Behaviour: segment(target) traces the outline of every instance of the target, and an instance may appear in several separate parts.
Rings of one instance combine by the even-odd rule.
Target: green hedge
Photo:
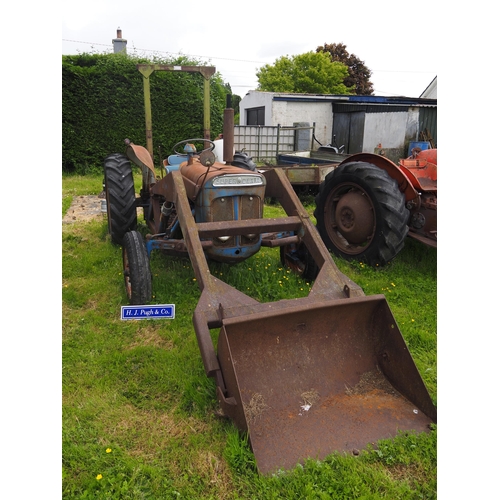
[[[102,170],[102,160],[109,154],[125,151],[124,139],[128,138],[135,143],[146,146],[143,81],[142,75],[135,66],[141,63],[150,64],[203,65],[196,61],[188,60],[182,56],[174,60],[153,60],[121,54],[82,54],[62,57],[62,172],[83,174]],[[155,164],[159,164],[159,147],[164,158],[171,153],[174,145],[183,139],[203,137],[203,77],[196,73],[156,71],[150,77],[153,138]],[[211,117],[211,139],[215,138],[223,129],[223,112],[226,105],[226,95],[231,93],[230,87],[223,82],[217,72],[211,79]]]

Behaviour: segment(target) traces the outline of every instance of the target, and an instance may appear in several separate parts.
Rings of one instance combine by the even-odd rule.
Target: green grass
[[[268,477],[259,477],[248,442],[229,421],[220,416],[213,379],[206,378],[192,323],[192,315],[200,294],[189,260],[153,254],[152,262],[154,302],[176,304],[175,320],[120,321],[120,307],[127,304],[122,275],[121,249],[110,243],[104,216],[91,222],[62,225],[62,328],[62,406],[63,498],[114,499],[381,499],[433,499],[437,497],[437,430],[418,435],[404,433],[356,456],[333,454],[321,462],[311,460],[293,470]],[[437,323],[436,302],[437,286],[436,251],[408,239],[402,252],[388,267],[375,270],[357,262],[336,261],[340,270],[361,286],[367,295],[384,293],[433,400],[437,402]],[[281,267],[278,249],[264,249],[252,258],[235,266],[210,263],[211,273],[262,302],[308,295],[310,285]],[[63,200],[80,194],[98,194],[102,188],[102,177],[63,177]],[[279,207],[266,206],[266,216],[280,216]]]

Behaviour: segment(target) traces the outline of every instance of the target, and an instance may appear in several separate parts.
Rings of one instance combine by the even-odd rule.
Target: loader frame
[[[390,311],[384,295],[366,297],[362,289],[338,269],[284,172],[279,168],[264,173],[267,182],[266,195],[280,202],[288,217],[283,218],[196,223],[189,204],[183,179],[179,171],[172,171],[167,198],[174,200],[188,253],[201,294],[193,316],[193,323],[206,375],[215,379],[217,397],[224,414],[232,419],[240,430],[248,433],[259,471],[264,474],[292,467],[307,457],[322,458],[335,450],[352,452],[376,440],[395,436],[398,430],[426,431],[437,418],[437,412]],[[279,434],[289,424],[271,411],[255,421],[248,409],[252,396],[264,393],[279,406],[294,404],[289,401],[278,403],[276,392],[290,393],[293,378],[281,380],[281,389],[276,386],[280,373],[271,376],[266,373],[269,367],[250,367],[250,373],[242,371],[249,342],[260,359],[260,351],[269,350],[269,340],[248,331],[254,323],[259,331],[284,329],[276,338],[288,342],[289,330],[298,329],[310,345],[305,349],[315,353],[315,360],[310,366],[309,374],[316,372],[310,383],[322,378],[336,385],[360,380],[364,373],[378,373],[390,389],[375,389],[357,399],[356,406],[346,400],[342,392],[328,395],[329,387],[323,388],[321,414],[333,431],[318,433],[317,424],[312,417],[293,432],[293,436]],[[259,231],[262,235],[262,246],[274,247],[292,243],[303,243],[319,268],[319,272],[307,297],[267,303],[260,303],[213,276],[204,253],[202,239],[224,235],[237,235]],[[353,341],[352,351],[364,359],[362,363],[355,360],[339,372],[334,372],[335,359],[321,356],[328,344],[335,351]],[[282,362],[284,371],[294,367],[303,355],[302,348],[293,346],[293,341]],[[317,330],[330,328],[324,324],[313,325],[324,316],[327,323],[343,317],[340,332],[333,332],[332,339]],[[220,328],[217,353],[209,330]],[[367,422],[358,428],[349,427],[352,415]],[[284,239],[276,238],[277,231],[295,234]],[[367,326],[359,327],[359,317]]]

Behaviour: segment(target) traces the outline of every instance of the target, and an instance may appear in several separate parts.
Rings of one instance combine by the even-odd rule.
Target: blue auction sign
[[[161,304],[163,305],[143,306],[121,306],[121,320],[161,319],[175,319],[175,305],[171,304]]]

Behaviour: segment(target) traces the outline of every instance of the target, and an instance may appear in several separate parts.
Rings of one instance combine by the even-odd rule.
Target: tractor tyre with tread
[[[335,254],[348,260],[358,259],[374,267],[387,265],[402,249],[408,232],[409,211],[406,207],[404,194],[399,190],[397,182],[384,170],[370,163],[360,161],[343,164],[328,174],[319,189],[314,214],[319,232],[327,248]]]
[[[129,231],[124,235],[122,252],[123,260],[123,271],[127,296],[131,305],[141,305],[150,302],[152,297],[152,281],[148,253],[142,235],[136,231]]]
[[[128,158],[124,154],[115,153],[106,157],[104,161],[105,185],[105,189],[107,208],[108,228],[113,244],[122,245],[124,235],[127,231],[136,229],[137,225],[137,213],[135,197],[134,180],[131,164]]]

